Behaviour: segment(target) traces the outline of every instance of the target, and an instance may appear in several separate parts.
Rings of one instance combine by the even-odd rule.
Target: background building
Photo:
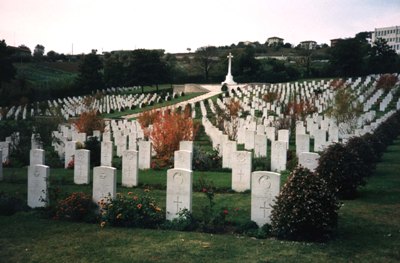
[[[391,26],[393,27],[376,28],[374,32],[372,34],[372,44],[379,38],[385,39],[390,47],[391,47],[395,50],[397,54],[400,54],[400,26]]]
[[[267,42],[268,46],[276,46],[282,44],[283,46],[284,39],[277,37],[271,37],[267,39]]]
[[[316,41],[304,41],[300,42],[300,47],[303,49],[312,50],[316,49],[317,43]]]

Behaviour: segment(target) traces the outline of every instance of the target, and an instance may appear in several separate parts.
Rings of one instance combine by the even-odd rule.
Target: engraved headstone
[[[113,150],[113,143],[109,141],[104,141],[102,142],[101,143],[101,166],[112,166]]]
[[[283,141],[276,141],[271,143],[271,170],[275,172],[275,171],[279,172],[285,170],[286,170],[287,155],[287,151],[286,146],[287,148],[287,143]]]
[[[137,186],[138,184],[138,151],[130,150],[128,150],[124,152],[122,159],[122,186],[129,187]]]
[[[117,172],[117,169],[113,167],[103,166],[97,166],[99,167],[94,167],[93,172],[93,201],[97,204],[102,198],[106,198],[109,196],[113,199],[116,195]]]
[[[255,157],[266,157],[267,155],[267,137],[266,135],[256,134],[255,137],[254,156]]]
[[[34,208],[39,207],[43,207],[47,206],[49,201],[48,192],[48,185],[50,169],[49,166],[41,165],[28,166],[28,190],[27,197],[28,201],[27,202],[29,207]]]
[[[192,163],[193,153],[190,151],[181,150],[179,151],[175,151],[174,154],[174,167],[175,169],[179,169],[192,170]]]
[[[296,134],[296,153],[297,157],[301,152],[309,152],[310,150],[310,135],[306,134]]]
[[[237,151],[233,153],[232,160],[232,190],[239,192],[242,192],[250,189],[250,181],[252,166],[251,152],[245,151]]]
[[[81,149],[75,151],[74,173],[74,183],[77,184],[89,184],[90,182],[90,150]]]
[[[38,165],[39,164],[44,165],[45,163],[45,151],[41,149],[37,149],[37,148],[35,149],[31,149],[30,152],[30,166]]]
[[[319,155],[318,153],[304,152],[303,152],[299,154],[299,159],[298,163],[302,166],[309,169],[310,171],[314,172],[318,165]]]
[[[265,224],[269,223],[270,225],[271,221],[270,217],[272,209],[271,205],[274,203],[274,199],[279,195],[280,187],[280,174],[278,173],[263,171],[257,171],[252,173],[251,194],[251,220],[257,223],[258,226],[261,227]]]
[[[166,208],[166,220],[172,220],[178,217],[178,214],[181,210],[186,209],[191,212],[192,208],[192,184],[193,178],[192,171],[179,169],[169,169],[167,172],[167,185]]]
[[[138,142],[139,150],[139,169],[150,169],[151,165],[151,147],[152,149],[151,142],[149,141],[140,141]]]
[[[65,151],[65,168],[67,168],[69,163],[73,160],[76,148],[76,141],[68,141],[66,142]]]

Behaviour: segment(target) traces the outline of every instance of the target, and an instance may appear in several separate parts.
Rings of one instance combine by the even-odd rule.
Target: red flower
[[[139,209],[143,208],[142,207],[142,204],[138,204],[137,207]]]
[[[224,215],[227,215],[228,214],[228,210],[226,209],[224,210],[223,211]]]
[[[208,189],[204,188],[203,187],[202,192],[206,193],[204,192],[207,192],[207,190]]]

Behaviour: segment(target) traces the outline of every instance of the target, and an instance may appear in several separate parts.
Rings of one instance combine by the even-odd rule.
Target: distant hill
[[[38,63],[33,62],[29,63],[15,63],[14,65],[17,70],[17,78],[23,78],[31,84],[35,86],[42,86],[47,83],[64,81],[72,81],[77,77],[78,73],[78,63],[74,62],[48,62]]]

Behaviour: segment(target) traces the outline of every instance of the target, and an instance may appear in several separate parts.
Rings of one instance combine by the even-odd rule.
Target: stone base
[[[220,84],[224,85],[222,84],[232,85],[236,85],[237,83],[233,80],[233,76],[229,74],[230,75],[226,75],[226,77],[225,81],[224,81]]]

